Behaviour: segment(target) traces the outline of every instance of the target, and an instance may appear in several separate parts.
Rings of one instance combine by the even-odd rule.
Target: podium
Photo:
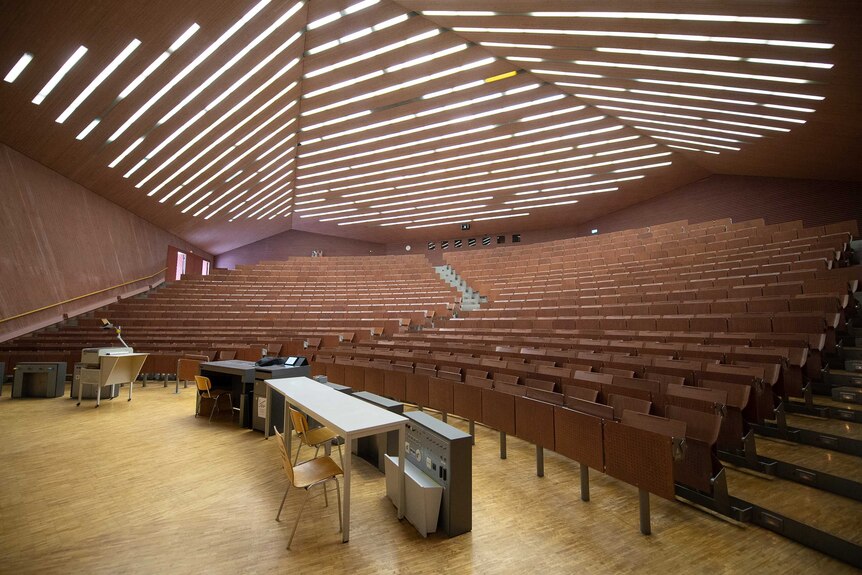
[[[102,387],[112,385],[129,383],[129,402],[132,398],[133,384],[139,374],[148,355],[147,353],[123,353],[115,355],[99,355],[99,368],[81,368],[78,389],[78,407],[81,403],[83,390],[85,385],[97,385],[96,403],[95,407],[99,407]]]

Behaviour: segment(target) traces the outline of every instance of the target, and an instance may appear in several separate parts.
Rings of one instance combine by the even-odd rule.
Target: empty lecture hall
[[[0,574],[478,574],[861,573],[862,566],[862,4],[845,0],[617,0],[148,0],[0,0]]]

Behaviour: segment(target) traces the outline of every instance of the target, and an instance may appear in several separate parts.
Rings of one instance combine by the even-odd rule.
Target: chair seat
[[[307,445],[315,446],[338,437],[333,431],[325,427],[310,429],[305,435],[305,441]]]
[[[317,482],[328,479],[336,475],[342,474],[342,470],[339,466],[331,457],[326,456],[317,458],[301,463],[293,468],[294,474],[294,485],[299,488],[305,488]]]

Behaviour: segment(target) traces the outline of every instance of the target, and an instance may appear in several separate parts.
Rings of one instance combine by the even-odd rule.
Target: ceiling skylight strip
[[[689,151],[706,153],[710,154],[719,155],[721,152],[710,150],[705,150],[691,147],[672,144],[665,144],[670,148],[679,149]]]
[[[246,217],[250,219],[255,216],[274,205],[273,209],[292,201],[292,197],[290,195],[293,190],[289,190],[284,193],[277,196],[247,215]]]
[[[493,63],[496,59],[491,57],[448,69],[425,76],[418,77],[401,83],[389,86],[370,92],[342,100],[310,110],[304,111],[302,116],[308,116],[379,96],[428,82]]]
[[[724,142],[735,143],[741,143],[741,141],[736,139],[713,136],[688,132],[651,127],[652,126],[635,125],[634,128],[645,131],[652,132],[656,132],[665,134],[669,134],[691,138],[700,138]]]
[[[476,27],[451,27],[456,32],[506,34],[531,34],[598,37],[607,38],[611,37],[696,42],[708,42],[742,44],[777,46],[814,49],[830,49],[834,47],[833,43],[806,42],[787,40],[778,40],[685,34],[650,33],[601,30],[544,29],[532,28],[498,28]]]
[[[107,143],[113,142],[121,136],[124,132],[165,95],[219,48],[266,6],[272,0],[261,0],[259,2],[215,41],[211,44],[189,64],[175,76],[131,116],[108,138]]]
[[[122,100],[130,94],[148,77],[158,68],[177,50],[190,38],[199,30],[200,26],[194,22],[172,45],[155,60],[124,89],[120,93],[117,98],[117,101]]]
[[[825,69],[832,69],[834,64],[811,62],[773,59],[755,58],[733,56],[714,54],[697,53],[651,50],[630,49],[609,47],[596,47],[595,50],[599,52],[640,55],[655,57],[665,57],[699,59],[715,60],[789,66]]]
[[[193,90],[157,122],[157,126],[165,123],[169,120],[223,75],[232,68],[251,51],[275,32],[303,7],[305,3],[301,0],[292,7],[250,42],[245,44],[241,50],[235,54],[224,64]],[[255,72],[259,70],[276,56],[288,47],[297,39],[302,36],[302,32],[296,32],[290,39],[279,47],[264,60],[252,68],[253,72],[249,72],[226,91],[221,93],[206,109],[210,109],[225,98],[249,78]]]
[[[199,197],[198,199],[191,203],[185,208],[180,213],[186,213],[203,200],[210,196],[213,192],[209,190],[208,192]]]
[[[377,31],[396,25],[409,19],[414,14],[403,14],[398,16],[391,18],[370,27],[366,27],[316,47],[310,48],[307,52],[308,55],[313,55],[344,44],[348,43]]]
[[[234,221],[263,202],[282,191],[286,187],[290,185],[290,182],[285,182],[283,185],[276,188],[267,194],[261,197],[251,204],[247,206],[241,211],[235,214],[229,221]],[[254,198],[257,194],[261,194],[262,190],[245,199],[247,202]],[[291,193],[289,189],[287,193]]]
[[[558,194],[547,196],[540,196],[522,199],[505,201],[504,204],[509,205],[520,204],[532,202],[543,202],[543,201],[573,197],[581,192],[568,194]],[[610,187],[594,190],[588,190],[592,193],[604,193],[619,190],[619,187]],[[532,205],[527,207],[533,207]]]
[[[299,165],[297,169],[309,169],[319,166],[364,157],[371,155],[376,155],[395,150],[407,147],[413,147],[433,142],[491,130],[499,126],[493,124],[479,127],[427,138],[422,140],[405,143],[366,151],[327,160]],[[301,154],[299,154],[300,159],[305,157]]]
[[[87,52],[87,48],[80,45],[72,55],[50,79],[33,99],[31,102],[39,106],[50,93]]]
[[[644,175],[636,175],[609,179],[562,186],[557,186],[535,190],[516,192],[514,196],[521,196],[532,195],[545,192],[552,192],[601,185],[611,184],[639,179],[643,179]],[[566,194],[565,197],[569,197],[592,194],[597,192],[592,190],[583,191]],[[583,177],[593,177],[592,173]]]
[[[475,218],[466,222],[475,221],[485,221],[503,219],[527,216],[531,214],[528,213],[510,213],[512,214]],[[414,229],[438,226],[443,225],[447,225],[451,223],[459,223],[458,220],[454,221],[431,224],[425,224],[406,226],[406,229]],[[460,223],[464,223],[462,219]]]
[[[33,59],[33,53],[25,52],[13,66],[4,78],[4,81],[8,83],[13,83],[30,63]]]
[[[310,157],[317,155],[354,147],[361,146],[384,140],[456,124],[470,121],[494,115],[505,113],[527,107],[535,106],[564,98],[565,94],[555,94],[550,96],[531,101],[515,104],[508,106],[453,119],[396,132],[330,147],[299,155],[303,158]],[[404,145],[416,145],[415,141]]]
[[[487,155],[531,147],[592,135],[595,131],[571,134],[564,136],[526,142],[509,146],[483,150],[467,154],[460,154],[456,156],[450,156],[415,164],[353,176],[351,178],[363,177],[407,169],[412,169]],[[373,162],[344,167],[337,170],[331,170],[327,173],[338,171],[353,170],[392,161],[402,161],[418,155],[428,155],[446,151],[446,148],[439,148],[435,150],[428,150],[424,152],[380,160]],[[476,145],[501,139],[499,137],[485,140],[470,143]],[[324,173],[318,173],[298,176],[298,179],[320,176]],[[346,194],[345,197],[352,196],[366,195],[374,192],[360,192],[351,194]],[[299,188],[328,183],[336,180],[328,182],[316,182],[312,184],[306,184],[297,187]],[[633,136],[625,139],[637,138],[639,136]]]
[[[501,163],[511,162],[539,156],[568,152],[575,149],[571,146],[549,150],[501,158],[468,164],[464,164],[412,174],[407,174],[370,182],[364,182],[360,185],[371,185],[388,182],[426,177],[447,172],[474,168]],[[395,167],[361,174],[352,175],[304,185],[308,186],[325,185],[358,179],[363,179],[379,175],[415,169],[444,162],[462,160],[464,156],[457,156],[418,164]],[[555,160],[546,163],[555,163],[570,160],[567,158]],[[499,151],[494,149],[488,153],[494,153]],[[334,190],[343,188],[333,188]]]
[[[209,126],[200,132],[140,182],[135,187],[140,187],[150,178],[159,172],[183,154],[194,145],[245,105],[290,69],[298,63],[298,59],[294,59],[272,77],[238,103]],[[298,85],[297,81],[293,82],[253,112],[245,117],[194,157],[155,188],[147,195],[152,195],[184,171],[212,149],[229,137],[262,112],[272,104]]]
[[[524,206],[517,206],[513,208],[514,210],[529,209],[538,208],[553,207],[557,206],[575,204],[579,202],[579,200],[570,200],[566,201],[554,202],[543,204]],[[616,191],[618,188],[612,188],[614,189],[602,190],[604,192]]]
[[[792,25],[809,24],[813,21],[796,18],[790,18],[747,16],[719,15],[683,13],[631,12],[577,11],[573,12],[559,11],[545,11],[543,12],[531,12],[530,15],[536,17],[575,18],[618,19],[661,20],[705,22],[742,23]]]
[[[757,89],[740,87],[688,82],[682,82],[641,78],[635,78],[634,81],[641,83],[650,83],[683,87],[697,88],[711,90],[738,92],[789,98],[823,101],[825,97],[821,96],[797,93],[783,92]]]
[[[56,120],[57,123],[63,123],[80,105],[85,99],[91,95],[93,91],[129,57],[142,42],[134,38],[109,65],[101,71],[64,111]]]
[[[442,31],[437,28],[433,29],[405,39],[359,55],[341,61],[306,73],[304,78],[313,78],[330,72],[343,67],[352,65],[365,60],[371,59],[386,53],[397,50],[414,43],[420,42],[439,35]]]
[[[168,59],[172,53],[179,49],[185,42],[199,30],[199,25],[194,23],[164,52],[155,60],[142,72],[121,92],[110,106],[100,116],[95,119],[83,130],[76,137],[77,140],[83,140],[119,102],[130,94],[148,77]]]
[[[618,119],[629,122],[637,122],[655,124],[676,127],[680,127],[713,132],[748,137],[759,138],[763,135],[750,132],[743,132],[695,125],[657,120],[626,116],[620,116]]]
[[[227,196],[234,192],[238,188],[242,186],[250,180],[255,177],[256,173],[252,173],[241,181],[236,184],[224,192],[218,197],[215,200],[211,201],[208,207],[212,207],[218,203]]]
[[[279,212],[275,211],[281,208],[281,212],[290,208],[290,203],[293,199],[288,197],[288,198],[281,201],[277,200],[273,202],[275,205],[271,207],[267,206],[260,208],[266,210],[257,217],[257,220],[261,220],[267,216],[271,217],[268,219],[273,219]],[[270,209],[265,209],[268,207]],[[272,212],[276,212],[275,214]]]
[[[726,77],[754,80],[798,84],[804,84],[811,83],[810,79],[765,75],[751,74],[725,71],[685,68],[639,64],[631,64],[615,62],[584,60],[576,60],[571,63],[583,66],[588,66],[644,70],[686,74]]]
[[[439,108],[425,110],[417,113],[365,125],[355,128],[338,132],[331,133],[319,138],[305,141],[304,144],[307,145],[336,138],[372,130],[377,128],[395,124],[415,119],[419,117],[430,115],[459,108],[473,105],[502,97],[503,93],[498,92],[470,100],[454,103],[448,106]]]
[[[718,109],[689,106],[673,103],[667,103],[630,99],[611,97],[603,95],[585,94],[576,94],[577,98],[614,102],[652,106],[659,107],[668,107],[676,109],[680,109],[732,115],[765,119],[792,123],[805,124],[805,120],[791,118],[749,113]]]
[[[653,138],[663,140],[683,143],[701,146],[713,147],[723,149],[735,151],[739,151],[741,148],[722,145],[684,139],[672,137],[655,135],[654,134]]]
[[[760,129],[783,132],[789,132],[790,129],[772,126],[763,125],[759,124],[755,124],[740,122],[736,122],[724,120],[713,119],[709,119],[706,121],[717,123],[751,128]]]
[[[660,153],[608,161],[554,170],[550,170],[534,173],[483,180],[482,182],[470,182],[425,190],[406,192],[357,201],[357,203],[383,201],[448,190],[459,189],[467,187],[514,181],[547,175],[567,173],[573,171],[578,171],[591,168],[632,162],[666,156],[671,154],[671,152]],[[506,188],[486,188],[480,191],[474,191],[469,193],[485,193]],[[396,190],[413,187],[418,184],[409,184],[404,186],[395,186]],[[386,204],[371,205],[372,210],[390,206]],[[511,187],[517,187],[536,184],[530,183],[518,183]],[[429,185],[436,182],[432,181],[422,183],[417,185]],[[469,175],[472,177],[485,174],[479,173]],[[588,155],[584,158],[592,157],[594,155]]]
[[[282,44],[245,74],[233,83],[230,87],[223,91],[210,103],[168,136],[145,156],[144,163],[151,159],[173,141],[199,120],[205,114],[213,109],[237,90],[258,72],[265,67],[300,37],[302,33],[298,32]],[[222,122],[238,110],[238,106],[234,106],[207,129],[211,129]],[[257,95],[278,78],[272,78],[251,93]],[[139,187],[155,174],[152,173],[135,187]],[[249,98],[242,100],[247,103]],[[299,61],[295,58],[294,62]]]
[[[234,202],[238,200],[245,194],[249,191],[245,190],[236,195],[207,215],[204,219],[207,220],[214,216],[220,211],[229,206]]]

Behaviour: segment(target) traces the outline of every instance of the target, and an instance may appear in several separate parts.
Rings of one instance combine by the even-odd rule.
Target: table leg
[[[271,389],[267,384],[265,399],[266,403],[265,422],[264,437],[268,438],[270,434],[269,430],[271,426],[271,409],[270,409],[272,397]]]
[[[292,452],[292,421],[289,416],[290,405],[285,395],[284,418],[283,427],[287,452],[289,456]]]
[[[342,517],[343,526],[342,535],[342,541],[345,543],[349,541],[350,513],[350,497],[351,475],[351,468],[352,450],[349,449],[343,462],[344,491]],[[344,437],[345,445],[348,446],[352,445],[352,439],[349,437]]]
[[[128,401],[130,401],[132,400],[132,396],[134,383],[135,382],[131,381],[129,383],[129,396]]]
[[[399,459],[398,490],[399,495],[398,514],[397,516],[399,520],[403,518],[406,506],[406,483],[405,478],[406,464],[405,441],[405,426],[403,423],[399,428],[398,432],[399,442],[398,455]]]
[[[97,398],[96,406],[94,407],[98,408],[100,405],[100,403],[101,385],[98,385],[97,388]]]
[[[78,399],[77,406],[80,406],[82,398],[82,393],[83,385],[84,384],[79,381],[78,388]]]

